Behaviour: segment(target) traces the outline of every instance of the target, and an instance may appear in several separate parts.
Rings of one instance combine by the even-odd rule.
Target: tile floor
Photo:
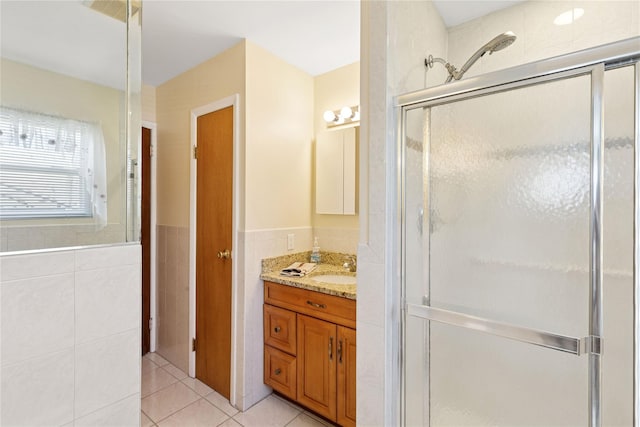
[[[297,406],[274,395],[269,396],[244,412],[240,412],[235,408],[222,396],[198,380],[191,378],[156,353],[148,353],[142,359],[142,384],[141,427],[156,426],[160,427],[179,426],[197,427],[206,426],[235,427],[239,426],[254,427],[326,427],[332,425]]]

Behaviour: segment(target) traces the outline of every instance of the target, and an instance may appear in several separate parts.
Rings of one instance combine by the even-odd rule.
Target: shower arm
[[[425,60],[425,65],[428,69],[433,68],[434,63],[437,62],[443,65],[447,70],[449,74],[445,82],[446,83],[450,82],[454,79],[458,80],[462,77],[462,73],[458,72],[455,66],[452,65],[444,59],[436,57],[433,57],[433,55],[429,55]]]

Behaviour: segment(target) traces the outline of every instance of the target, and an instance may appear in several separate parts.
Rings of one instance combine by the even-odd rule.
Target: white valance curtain
[[[19,110],[0,106],[0,219],[13,219],[59,217],[93,217],[95,223],[104,226],[107,221],[106,159],[104,137],[100,125],[86,122]]]

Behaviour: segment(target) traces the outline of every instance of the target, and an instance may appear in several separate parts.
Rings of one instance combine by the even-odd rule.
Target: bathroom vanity
[[[264,281],[264,382],[279,393],[320,415],[342,426],[355,426],[356,414],[356,314],[355,285],[345,287],[313,280],[314,273],[304,278],[282,277],[275,273],[261,275]],[[325,267],[316,276],[330,270]]]

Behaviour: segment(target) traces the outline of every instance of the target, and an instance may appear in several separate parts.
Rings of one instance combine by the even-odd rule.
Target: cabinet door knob
[[[337,350],[338,360],[341,365],[342,363],[342,342],[341,338],[338,342],[338,346]]]
[[[281,374],[281,370],[282,369],[278,368],[274,371],[275,375],[279,375]]]
[[[276,333],[279,333],[281,331],[281,327],[280,326],[276,326],[274,329],[275,334]]]

